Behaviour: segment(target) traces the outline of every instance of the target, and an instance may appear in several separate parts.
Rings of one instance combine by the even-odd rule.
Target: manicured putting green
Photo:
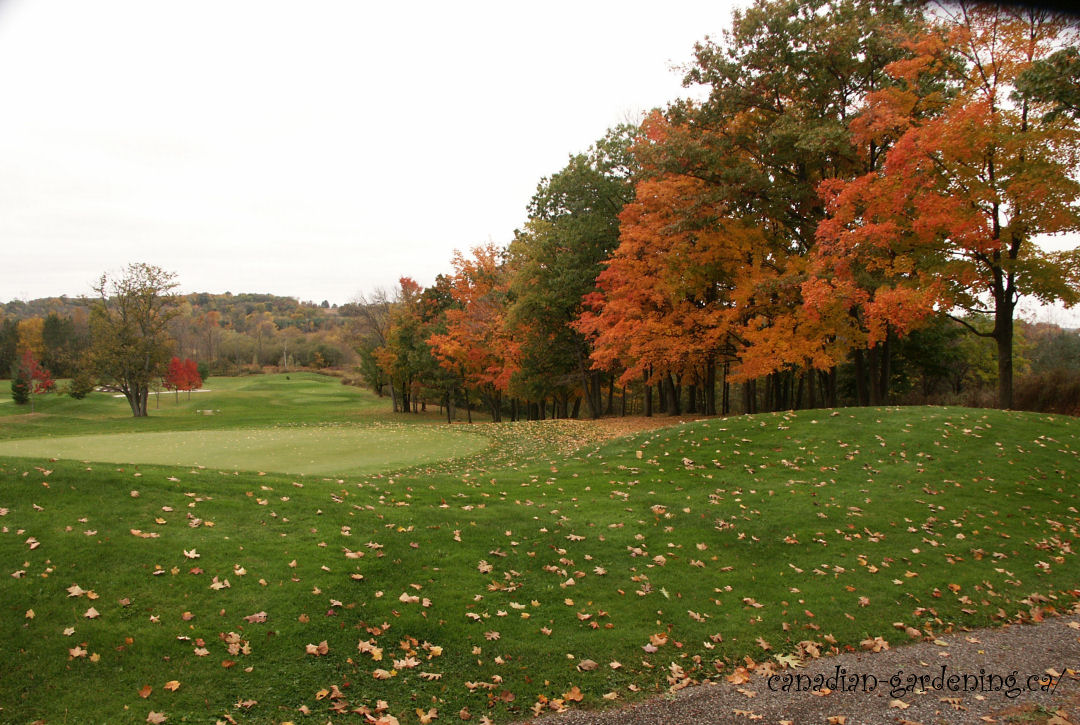
[[[478,452],[490,443],[486,436],[456,428],[432,425],[377,425],[373,426],[304,426],[232,430],[125,433],[0,441],[0,456],[42,457],[97,462],[194,466],[199,465],[213,469],[332,475],[361,474],[434,462]]]

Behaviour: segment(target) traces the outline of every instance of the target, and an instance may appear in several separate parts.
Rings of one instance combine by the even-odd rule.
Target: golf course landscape
[[[151,400],[149,418],[132,419],[124,401],[99,392],[82,401],[43,395],[33,415],[0,404],[0,651],[0,722],[221,722],[510,722],[565,708],[603,708],[714,678],[757,687],[762,676],[830,653],[895,646],[968,627],[1032,620],[1077,606],[1080,424],[1063,416],[943,407],[827,409],[674,422],[660,417],[635,428],[619,420],[446,424],[437,409],[420,415],[389,414],[384,400],[323,375],[301,374],[208,379],[205,391]]]

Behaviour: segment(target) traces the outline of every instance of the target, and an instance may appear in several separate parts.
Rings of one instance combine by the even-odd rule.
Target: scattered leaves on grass
[[[306,653],[311,655],[320,656],[328,654],[328,642],[325,639],[318,644],[307,644],[305,648]]]

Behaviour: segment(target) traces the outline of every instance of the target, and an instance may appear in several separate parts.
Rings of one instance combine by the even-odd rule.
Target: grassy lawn
[[[262,470],[305,475],[358,474],[436,461],[482,451],[489,443],[488,438],[455,428],[447,431],[441,427],[400,424],[333,426],[305,424],[285,427],[198,431],[173,431],[88,435],[0,441],[0,456],[30,456],[100,462],[129,463],[157,463],[252,471]]]
[[[179,430],[215,430],[274,426],[304,423],[370,422],[383,419],[389,404],[388,399],[379,399],[368,391],[341,385],[337,379],[309,373],[295,373],[291,375],[274,375],[233,378],[215,377],[206,381],[207,392],[175,393],[165,392],[150,399],[148,418],[134,419],[123,395],[96,392],[79,401],[64,395],[50,394],[36,397],[34,414],[28,416],[29,407],[12,405],[9,394],[2,397],[6,404],[0,406],[0,439],[62,436],[85,434]],[[437,411],[415,417],[428,422],[439,422]],[[217,411],[212,415],[199,415],[200,410]]]
[[[363,711],[418,723],[435,708],[440,721],[508,720],[562,707],[599,707],[709,678],[740,677],[831,651],[872,646],[875,636],[894,644],[962,627],[1041,617],[1044,610],[1070,608],[1080,594],[1074,549],[1080,525],[1076,477],[1080,427],[1074,419],[978,410],[907,408],[798,412],[677,425],[567,452],[571,442],[589,438],[586,424],[555,422],[475,426],[496,444],[471,457],[370,474],[264,475],[218,467],[88,464],[32,458],[0,460],[0,615],[3,619],[0,718],[3,722],[144,722],[152,711],[174,722],[298,722],[355,721]],[[343,402],[325,402],[329,419],[364,418]],[[175,417],[225,429],[226,406],[221,417]],[[305,409],[275,390],[284,411]],[[73,436],[82,424],[65,421],[55,426]],[[325,383],[327,395],[354,394]],[[319,396],[317,380],[302,394]]]

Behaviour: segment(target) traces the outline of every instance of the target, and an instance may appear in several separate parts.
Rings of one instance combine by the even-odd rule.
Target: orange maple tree
[[[673,391],[676,380],[685,379],[691,384],[703,384],[706,391],[706,412],[715,412],[715,401],[711,398],[717,361],[731,357],[737,343],[731,333],[740,313],[735,306],[734,290],[753,248],[760,244],[760,234],[754,225],[728,214],[722,204],[708,203],[705,183],[687,175],[668,173],[638,181],[635,198],[621,213],[620,244],[597,281],[600,291],[585,297],[587,309],[573,325],[594,341],[593,364],[602,369],[622,368],[621,384],[640,378],[648,385],[664,383]]]
[[[999,406],[1012,406],[1014,308],[1022,295],[1071,303],[1080,300],[1080,289],[1068,255],[1046,253],[1035,243],[1034,236],[1080,230],[1076,206],[1080,193],[1074,170],[1080,151],[1080,134],[1068,118],[1054,118],[1030,98],[1017,98],[1013,92],[1018,76],[1077,30],[1066,19],[1041,10],[960,3],[927,34],[912,40],[913,58],[891,64],[887,70],[900,82],[898,88],[868,96],[867,110],[851,128],[867,142],[892,143],[880,167],[859,178],[822,184],[831,219],[819,226],[815,278],[803,288],[816,310],[848,311],[866,318],[866,340],[881,339],[888,329],[908,330],[938,308],[992,315],[994,328],[984,333],[958,318],[973,331],[997,342]],[[941,80],[939,92],[927,93],[924,85],[936,75]],[[873,292],[863,283],[868,274],[882,282]]]
[[[473,248],[471,258],[456,251],[452,261],[454,272],[451,278],[451,294],[456,305],[446,311],[446,332],[430,335],[427,343],[443,368],[461,374],[467,390],[471,388],[479,394],[495,421],[501,420],[502,397],[507,391],[517,366],[517,346],[508,333],[504,324],[507,282],[507,276],[500,260],[501,252],[493,243]]]

